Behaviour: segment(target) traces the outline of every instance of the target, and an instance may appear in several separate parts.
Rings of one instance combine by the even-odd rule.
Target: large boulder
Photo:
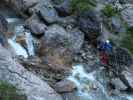
[[[127,23],[129,26],[133,26],[133,5],[129,5],[129,7],[128,7],[121,12],[123,18]],[[127,4],[127,6],[128,6],[128,5]]]
[[[125,25],[124,27],[123,23],[120,18],[116,17],[112,17],[111,20],[111,27],[110,25],[112,32],[119,33],[124,33],[126,30]]]
[[[47,26],[45,24],[38,20],[34,19],[32,20],[28,20],[27,23],[27,28],[29,28],[31,32],[35,35],[43,35],[45,32],[47,28]]]
[[[6,32],[8,31],[8,23],[5,18],[1,15],[0,16],[0,32],[3,32],[1,33]]]
[[[24,92],[28,98],[27,100],[62,100],[61,96],[54,91],[49,85],[38,77],[33,74],[25,69],[25,68],[15,61],[12,56],[10,52],[6,49],[1,46],[0,47],[0,67],[1,65],[0,70],[0,79],[1,81],[5,81],[15,86],[19,89],[22,90],[23,94]]]
[[[75,53],[75,52],[79,52],[79,51],[81,48],[84,42],[84,33],[79,30],[80,29],[75,28],[67,32],[70,34],[69,41],[70,39],[70,45],[69,46],[71,47],[69,47],[71,51]]]
[[[111,84],[115,86],[115,89],[120,90],[118,91],[123,90],[127,90],[128,87],[118,78],[113,78],[115,79],[111,79]]]
[[[57,11],[60,16],[67,16],[71,14],[71,4],[70,0],[64,0],[64,2],[59,5],[58,5],[55,7]]]
[[[75,53],[79,50],[83,43],[84,37],[83,33],[79,31],[76,29],[72,31],[68,32],[62,27],[58,25],[53,25],[47,28],[49,29],[45,32],[45,33],[44,37],[41,42],[41,46],[39,52],[38,50],[39,55],[44,57],[45,64],[46,63],[50,65],[48,66],[50,66],[55,70],[59,70],[61,71],[63,69],[67,69],[71,67],[72,60],[72,56],[74,52]]]
[[[109,64],[110,68],[108,69],[111,69],[115,74],[120,75],[122,71],[126,70],[131,64],[133,60],[132,57],[132,56],[127,49],[120,47],[116,47],[115,49],[114,47],[113,54],[112,52],[109,56]]]
[[[84,34],[80,31],[77,29],[73,29],[69,31],[67,31],[62,27],[58,25],[52,25],[52,27],[51,25],[45,33],[44,38],[46,44],[50,46],[56,47],[56,48],[58,47],[62,47],[66,49],[68,49],[74,52],[75,52],[75,51],[80,49],[84,41]]]
[[[57,92],[62,93],[67,93],[65,92],[69,93],[67,92],[73,92],[76,88],[76,87],[75,83],[69,80],[65,79],[61,81],[57,83],[56,83],[54,87]]]
[[[85,35],[88,40],[93,41],[94,40],[95,41],[99,35],[100,31],[100,22],[99,22],[97,17],[97,13],[92,11],[88,11],[90,12],[86,12],[84,13],[79,15],[78,20],[78,24],[80,28],[85,34]]]
[[[6,34],[7,36],[8,27],[8,23],[5,18],[1,15],[0,16],[0,41],[1,45],[6,46],[7,45]]]
[[[49,0],[44,1],[46,2],[43,1],[41,2],[36,6],[31,9],[31,11],[34,11],[32,12],[39,14],[37,15],[41,17],[40,18],[44,20],[45,22],[49,23],[53,23],[57,21],[58,19],[58,15],[56,11],[52,5],[49,1]]]
[[[22,13],[24,11],[28,11],[28,9],[36,5],[39,1],[40,0],[4,0],[6,3],[19,13]]]
[[[7,39],[4,34],[1,33],[0,36],[0,44],[3,46],[7,46],[8,42],[7,44]]]
[[[133,4],[133,1],[131,0],[126,0],[124,1],[128,4]],[[121,0],[119,1],[123,1],[125,0]]]
[[[133,90],[133,71],[123,71],[121,77],[121,79],[127,86],[128,87]]]

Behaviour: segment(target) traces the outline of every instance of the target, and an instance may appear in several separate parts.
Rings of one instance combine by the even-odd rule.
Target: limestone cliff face
[[[19,89],[23,91],[22,92],[26,94],[28,98],[28,100],[62,100],[61,96],[54,91],[49,85],[38,77],[34,75],[30,72],[28,71],[22,66],[13,59],[11,53],[6,49],[1,46],[0,47],[0,80],[9,82],[11,84],[15,86]]]

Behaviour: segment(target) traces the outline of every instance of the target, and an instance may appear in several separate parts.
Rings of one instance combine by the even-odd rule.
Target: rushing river
[[[78,98],[81,98],[77,100],[133,100],[133,95],[121,94],[120,94],[117,96],[111,96],[109,95],[109,91],[107,89],[107,80],[104,75],[105,75],[104,72],[100,71],[101,70],[97,71],[96,71],[89,73],[86,72],[83,65],[81,64],[78,64],[76,65],[73,66],[72,74],[67,78],[76,84],[77,88],[76,96],[78,96]],[[74,100],[76,100],[75,98]]]
[[[33,38],[30,32],[27,31],[24,27],[21,19],[17,18],[9,18],[5,19],[7,20],[10,26],[10,30],[14,32],[15,34],[12,38],[8,39],[8,41],[11,46],[14,50],[18,56],[22,56],[26,58],[28,58],[28,56],[34,56],[35,55],[34,50],[33,42]],[[24,35],[25,36],[25,40],[27,48],[27,50],[23,47],[22,46],[22,45],[16,42],[16,40],[17,36],[21,35],[19,36]]]

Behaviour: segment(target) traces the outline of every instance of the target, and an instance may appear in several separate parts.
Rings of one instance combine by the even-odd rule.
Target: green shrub
[[[122,46],[126,48],[133,54],[133,27],[127,27],[127,31],[125,35],[125,37],[124,35],[121,41],[121,46]]]
[[[93,9],[96,5],[96,0],[71,0],[71,4],[72,12],[82,12]]]
[[[102,11],[105,16],[110,17],[114,16],[119,14],[119,11],[110,4],[107,4]]]
[[[121,46],[128,49],[133,55],[133,35],[127,34],[126,33],[126,37],[125,35],[121,41]]]
[[[53,0],[53,3],[58,5],[64,2],[64,0]]]
[[[128,27],[127,30],[127,34],[131,35],[133,38],[133,27]]]
[[[25,95],[18,94],[18,90],[13,86],[5,82],[1,82],[0,80],[0,100],[27,100]]]

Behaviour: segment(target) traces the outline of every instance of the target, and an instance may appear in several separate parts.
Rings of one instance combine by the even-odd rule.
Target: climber
[[[100,58],[100,62],[104,65],[108,65],[109,57],[109,55],[112,51],[112,45],[109,40],[104,41],[106,42],[101,42],[99,47],[100,55],[99,54]]]

